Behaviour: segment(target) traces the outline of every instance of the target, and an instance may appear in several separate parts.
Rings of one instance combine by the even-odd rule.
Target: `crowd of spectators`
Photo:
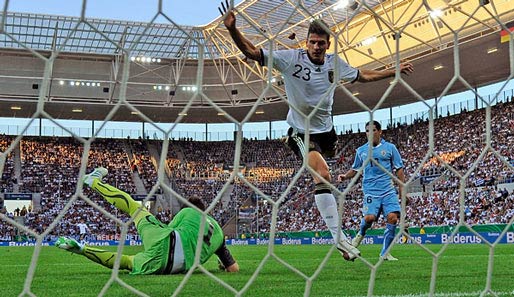
[[[508,193],[498,182],[514,182],[514,172],[507,164],[514,165],[514,131],[508,122],[514,118],[514,102],[499,104],[491,108],[491,131],[490,148],[486,144],[486,109],[481,109],[470,112],[463,110],[460,114],[444,118],[440,117],[434,121],[434,150],[429,155],[429,121],[418,121],[411,125],[403,125],[384,131],[384,138],[396,144],[403,157],[407,177],[419,182],[419,176],[435,175],[433,182],[423,185],[425,195],[420,197],[414,196],[409,199],[409,204],[406,210],[410,226],[435,225],[455,225],[459,220],[459,194],[460,178],[465,176],[466,192],[464,206],[466,210],[466,222],[470,224],[499,223],[508,223],[513,216],[514,200],[514,193]],[[312,194],[312,183],[307,176],[302,176],[292,189],[293,196],[288,195],[279,208],[277,231],[323,230],[324,225],[313,203]],[[328,160],[334,177],[347,171],[352,165],[356,148],[367,140],[365,133],[339,135],[338,154],[336,160]],[[359,228],[362,199],[361,183],[359,182],[347,190],[347,183],[336,185],[341,192],[346,191],[343,219],[343,228],[355,230]],[[261,201],[254,230],[261,232],[268,232],[272,204]],[[384,222],[380,221],[378,225],[384,227]],[[495,199],[490,197],[503,197]]]
[[[464,111],[457,115],[437,118],[433,121],[434,141],[433,151],[429,152],[430,121],[417,121],[411,125],[401,125],[384,131],[384,138],[396,144],[404,160],[406,174],[412,183],[419,183],[421,176],[434,176],[429,182],[423,182],[424,191],[411,196],[406,210],[409,226],[455,225],[459,220],[460,201],[459,190],[461,178],[465,178],[465,221],[470,224],[506,223],[513,217],[514,193],[510,193],[497,182],[514,180],[514,173],[507,164],[514,164],[514,132],[508,124],[514,117],[514,103],[501,103],[491,108],[490,138],[487,137],[486,110]],[[234,218],[240,210],[245,216],[253,211],[252,221],[245,226],[251,231],[269,232],[272,208],[278,202],[277,232],[324,230],[325,226],[314,204],[312,179],[298,158],[279,140],[244,140],[240,147],[240,168],[234,168],[235,141],[208,142],[184,140],[170,141],[166,162],[174,190],[185,197],[198,196],[209,204],[219,195],[223,196],[213,208],[212,214],[223,224]],[[29,228],[41,232],[51,224],[75,193],[84,146],[73,138],[27,137],[20,142],[22,171],[19,183],[20,192],[41,193],[41,208],[27,214],[25,221]],[[97,139],[92,143],[88,160],[88,171],[99,166],[108,167],[110,174],[105,181],[131,194],[135,193],[135,188],[130,171],[136,169],[144,182],[147,192],[157,181],[156,167],[151,160],[147,140],[125,140]],[[75,224],[83,218],[94,232],[111,235],[119,233],[119,228],[111,219],[101,214],[80,196],[66,212],[51,234],[77,234]],[[350,187],[346,183],[333,182],[343,195],[343,229],[358,229],[361,217],[362,195],[360,181]],[[356,148],[367,140],[364,133],[339,135],[336,158],[328,161],[334,176],[349,169],[352,164]],[[13,157],[9,156],[4,169],[1,186],[13,183]],[[115,212],[114,208],[86,189],[85,195],[109,212]],[[157,216],[166,222],[173,218],[169,209],[157,209]],[[0,136],[0,150],[5,151],[12,139],[7,136]],[[129,141],[135,163],[131,164],[122,141]],[[13,229],[3,221],[0,230],[10,234]],[[219,193],[228,182],[230,186],[225,193]]]
[[[14,175],[14,169],[13,152],[7,155],[5,160],[4,167],[3,171],[1,175],[0,186],[0,193],[12,192],[14,188],[14,184],[17,184],[16,178]],[[4,135],[0,135],[0,152],[2,153],[6,152],[9,147],[11,143],[13,138],[9,136]]]
[[[173,179],[180,178],[185,179],[187,174],[187,166],[185,162],[181,162],[178,155],[177,150],[173,147],[169,149],[167,154],[166,163],[169,169],[170,174],[169,175],[171,179]]]
[[[157,171],[155,166],[152,160],[147,144],[147,140],[139,139],[129,140],[132,155],[132,159],[131,169],[137,172],[142,181],[146,191],[150,191],[152,187],[156,184],[157,180]]]
[[[41,197],[38,209],[28,213],[25,217],[25,223],[27,227],[40,233],[47,229],[75,194],[83,151],[83,146],[73,138],[40,137],[26,137],[20,142],[21,156],[21,172],[20,191],[27,193],[39,193]],[[89,151],[87,171],[100,166],[108,167],[110,173],[104,181],[123,189],[129,193],[135,193],[135,188],[131,175],[127,156],[118,140],[99,139],[93,142]],[[64,212],[64,216],[50,234],[50,238],[60,234],[76,234],[76,224],[83,218],[90,226],[91,230],[100,231],[104,234],[109,235],[116,234],[118,228],[117,225],[84,200],[78,197],[73,206]],[[115,211],[114,207],[106,203],[90,190],[85,189],[84,194],[109,212]]]

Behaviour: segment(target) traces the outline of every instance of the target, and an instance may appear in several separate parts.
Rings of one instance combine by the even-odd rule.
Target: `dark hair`
[[[327,29],[325,29],[330,27],[321,19],[314,19],[310,24],[308,30],[307,39],[311,33],[313,33],[319,35],[324,35],[327,37],[327,41],[329,39],[330,33]]]
[[[189,202],[200,209],[200,210],[205,211],[206,208],[205,205],[201,199],[196,197],[192,197],[188,199]],[[184,207],[188,207],[186,204]]]
[[[378,131],[381,131],[381,124],[377,121],[371,121],[367,123],[365,127],[367,127],[373,124]]]

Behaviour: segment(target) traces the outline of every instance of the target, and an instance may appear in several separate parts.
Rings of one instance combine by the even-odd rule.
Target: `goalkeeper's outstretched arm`
[[[223,244],[215,253],[218,256],[219,260],[220,268],[228,272],[238,272],[239,270],[239,266],[224,243]]]

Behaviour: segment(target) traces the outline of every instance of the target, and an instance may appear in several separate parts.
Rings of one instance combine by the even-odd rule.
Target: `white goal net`
[[[9,232],[16,229],[36,242],[21,296],[33,296],[31,289],[42,253],[52,236],[65,230],[64,221],[73,221],[87,209],[113,225],[109,238],[119,240],[118,254],[122,252],[127,237],[136,232],[132,221],[81,185],[82,177],[104,161],[114,162],[108,182],[130,193],[135,193],[137,186],[132,179],[136,162],[141,184],[145,191],[143,205],[158,199],[163,214],[186,202],[194,191],[211,193],[206,213],[233,215],[244,204],[242,198],[229,193],[250,193],[257,198],[253,231],[269,234],[266,254],[244,285],[238,287],[201,265],[197,255],[195,266],[183,275],[179,285],[165,294],[179,295],[198,270],[226,289],[227,295],[243,296],[257,286],[268,262],[277,262],[305,281],[304,296],[318,296],[312,285],[338,252],[334,244],[313,272],[302,271],[274,249],[277,234],[300,228],[327,229],[315,209],[311,174],[322,179],[305,161],[294,160],[286,148],[272,141],[254,150],[242,130],[275,107],[282,115],[289,106],[280,74],[244,57],[235,46],[220,18],[200,28],[182,26],[169,17],[159,1],[153,18],[144,23],[128,23],[88,18],[87,1],[83,1],[81,16],[70,19],[10,12],[10,1],[5,1],[0,19],[0,60],[6,63],[6,70],[0,70],[0,99],[10,103],[1,106],[30,110],[30,120],[13,136],[0,138],[0,174],[24,177],[14,189],[39,194],[46,211],[30,218],[41,224],[28,224],[0,212],[0,231]],[[421,117],[400,122],[382,121],[385,135],[399,147],[405,163],[406,183],[389,173],[393,181],[405,189],[401,195],[401,217],[391,251],[404,239],[420,249],[431,265],[426,291],[408,296],[498,296],[514,293],[494,289],[495,250],[505,241],[514,219],[510,204],[494,200],[503,188],[496,183],[512,176],[513,168],[514,113],[506,88],[514,73],[513,2],[506,0],[440,1],[404,0],[400,1],[336,0],[288,1],[244,1],[235,7],[238,27],[256,45],[267,50],[304,47],[308,22],[320,17],[330,25],[331,50],[353,66],[371,69],[396,69],[396,76],[370,86],[337,82],[331,84],[336,91],[335,115],[349,110],[366,113],[364,122],[377,119],[379,110],[415,102]],[[479,240],[489,250],[484,286],[480,291],[456,293],[437,291],[439,266],[450,245],[467,240],[460,237],[462,231]],[[206,120],[234,124],[234,141],[206,145],[198,150],[231,160],[230,168],[214,176],[178,174],[183,170],[178,159],[198,153],[176,137],[178,127],[194,116],[200,123],[203,115]],[[360,172],[347,183],[326,182],[338,201],[342,230],[359,229],[361,203]],[[120,119],[120,114],[128,114],[159,136],[149,148],[133,137],[127,141],[103,138],[114,121]],[[349,169],[357,147],[367,142],[356,130],[340,128],[337,158],[331,162],[332,180]],[[405,231],[408,226],[450,225],[446,240],[437,251]],[[85,133],[62,123],[63,102],[76,113],[93,114],[97,109],[87,109],[88,103],[95,106],[104,116]],[[377,279],[384,261],[365,255],[356,259],[369,270],[367,296],[376,295]],[[145,287],[134,287],[120,278],[118,258],[108,282],[96,294],[105,295],[115,283],[140,296],[146,296]],[[31,129],[43,120],[70,137],[66,140],[37,138]],[[255,166],[251,174],[240,169],[261,147],[274,166]],[[492,242],[473,226],[486,223],[504,224]],[[473,96],[472,106],[456,105],[448,96],[457,91],[466,91]],[[485,96],[477,90],[477,85],[504,81],[493,96]],[[398,64],[412,62],[417,70],[410,76],[401,75]],[[22,93],[26,77],[32,78],[34,97]],[[196,178],[209,181],[202,185],[176,186]],[[108,75],[91,71],[92,65],[107,65]],[[319,107],[319,103],[310,114],[303,114],[307,127]],[[158,81],[144,81],[148,72]],[[21,173],[17,173],[16,159],[21,160]],[[481,64],[481,59],[505,65]],[[350,124],[335,121],[336,127]],[[48,42],[34,39],[44,35]],[[5,194],[15,190],[6,185]],[[244,254],[237,259],[244,265]],[[191,166],[203,168],[199,161]],[[144,50],[155,53],[145,57]],[[163,56],[168,50],[175,56]],[[420,177],[432,177],[422,183]],[[309,215],[318,219],[307,222]],[[19,31],[20,26],[33,31]]]

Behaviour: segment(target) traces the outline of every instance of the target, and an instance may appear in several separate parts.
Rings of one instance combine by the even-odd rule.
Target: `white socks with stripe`
[[[335,198],[332,193],[323,193],[319,194],[315,194],[315,201],[319,211],[334,239],[336,241],[338,228],[340,222],[337,205]],[[339,231],[340,235],[340,240],[347,240],[346,235],[341,231]]]

